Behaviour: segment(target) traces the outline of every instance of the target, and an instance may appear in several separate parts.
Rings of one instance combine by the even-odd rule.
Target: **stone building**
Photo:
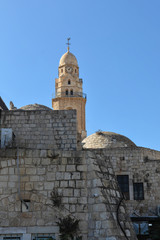
[[[55,93],[56,91],[55,97],[52,101],[52,106],[54,110],[75,109],[77,110],[77,129],[80,136],[83,140],[86,136],[85,118],[85,114],[86,94],[83,93],[83,91],[82,87],[83,81],[79,76],[79,69],[77,60],[75,56],[69,51],[69,47],[68,46],[68,50],[61,58],[59,63],[59,67],[58,71],[60,77],[55,80]]]
[[[159,212],[159,185],[160,173],[159,168],[160,152],[136,146],[130,139],[118,134],[107,132],[97,132],[81,141],[86,136],[85,121],[85,109],[86,97],[82,92],[82,82],[79,78],[79,68],[76,58],[69,50],[62,56],[59,66],[59,77],[56,81],[56,96],[52,101],[53,110],[45,106],[37,104],[28,105],[18,109],[12,106],[11,110],[0,110],[0,128],[1,132],[0,151],[0,239],[15,239],[20,240],[41,239],[108,240],[137,240],[130,217],[131,217],[139,239],[154,239],[150,230],[156,229]]]

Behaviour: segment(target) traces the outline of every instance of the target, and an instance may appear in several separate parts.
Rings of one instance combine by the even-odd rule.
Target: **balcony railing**
[[[66,97],[81,97],[86,99],[87,97],[88,96],[84,93],[80,92],[72,92],[74,93],[67,92],[69,93],[65,92],[59,92],[55,94],[55,98]]]

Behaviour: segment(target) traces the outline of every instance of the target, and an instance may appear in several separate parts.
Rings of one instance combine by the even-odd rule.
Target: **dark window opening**
[[[61,69],[61,73],[63,73],[63,69]]]
[[[32,240],[55,240],[55,234],[35,234],[33,235],[32,236]]]
[[[76,74],[76,70],[75,68],[75,72]]]
[[[123,194],[125,199],[127,200],[131,199],[129,197],[129,176],[127,175],[117,175],[117,180],[122,193]]]
[[[69,81],[68,79],[68,85],[72,84],[71,83],[70,79]]]
[[[66,95],[68,95],[68,90],[66,90]]]
[[[12,237],[3,237],[3,240],[20,240],[22,238],[18,237],[10,236]]]
[[[73,90],[72,91],[71,89],[70,94],[73,95]]]
[[[30,209],[30,200],[23,199],[25,200],[21,200],[21,212],[28,212]]]
[[[143,183],[133,183],[134,193],[134,200],[144,200],[144,194]]]

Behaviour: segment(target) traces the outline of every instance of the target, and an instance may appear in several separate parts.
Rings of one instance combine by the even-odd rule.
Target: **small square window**
[[[133,183],[134,193],[134,200],[144,200],[144,194],[143,183]]]

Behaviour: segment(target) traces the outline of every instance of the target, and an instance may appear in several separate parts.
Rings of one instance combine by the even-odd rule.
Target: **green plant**
[[[59,218],[59,222],[57,222],[58,225],[60,229],[59,232],[60,230],[60,239],[63,240],[81,240],[82,238],[81,236],[77,236],[77,232],[78,228],[79,220],[73,218],[69,216],[68,216],[64,218]]]
[[[53,189],[51,193],[50,192],[51,198],[50,198],[52,201],[54,206],[59,208],[61,206],[62,202],[62,196],[59,194],[57,189],[55,189],[57,188]]]

